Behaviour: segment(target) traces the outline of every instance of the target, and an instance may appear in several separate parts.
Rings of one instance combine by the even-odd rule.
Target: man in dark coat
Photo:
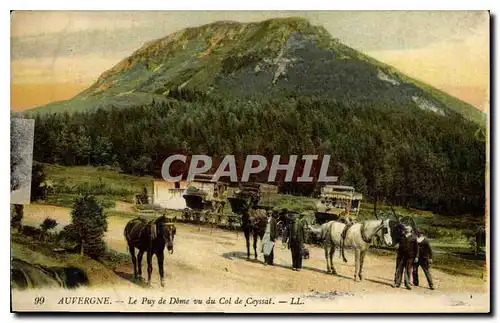
[[[430,266],[432,263],[432,250],[430,245],[429,240],[420,233],[418,233],[417,241],[419,249],[418,254],[418,261],[414,264],[413,271],[413,286],[419,286],[418,271],[419,265],[422,269],[427,279],[430,290],[434,290],[434,286],[432,278],[430,271]]]
[[[304,247],[305,237],[305,230],[304,223],[302,219],[302,215],[292,215],[290,225],[288,243],[288,247],[291,251],[292,255],[292,270],[296,271],[300,271],[302,264],[302,251]]]
[[[404,231],[400,238],[396,262],[396,267],[395,278],[393,286],[395,289],[400,287],[403,274],[404,274],[404,284],[407,289],[411,290],[409,277],[412,270],[412,265],[416,260],[418,256],[418,250],[417,237],[410,226],[405,226]]]

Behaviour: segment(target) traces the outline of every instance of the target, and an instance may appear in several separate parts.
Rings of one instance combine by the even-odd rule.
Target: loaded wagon
[[[272,206],[268,205],[261,204],[262,196],[262,184],[256,183],[240,183],[239,188],[233,192],[232,196],[228,197],[232,212],[238,218],[234,220],[241,224],[243,215],[251,209],[256,210],[264,210],[267,212],[258,212],[259,215],[263,215],[272,209]],[[253,218],[256,214],[251,217]]]
[[[238,189],[234,191],[232,195],[227,198],[230,204],[233,213],[241,215],[246,211],[250,209],[261,209],[268,211],[273,207],[267,204],[262,204],[263,197],[262,186],[265,184],[255,183],[241,183]]]
[[[321,189],[320,198],[316,204],[315,221],[316,224],[322,224],[329,221],[339,220],[343,217],[349,217],[355,219],[358,215],[362,198],[362,194],[355,191],[354,187],[349,186],[331,185],[326,185]]]
[[[221,182],[215,182],[211,180],[211,175],[199,175],[191,182],[190,182],[183,196],[186,203],[186,207],[183,212],[183,218],[187,221],[192,221],[198,224],[203,223],[219,224],[220,223],[223,211],[226,201],[227,187],[228,187],[227,183]]]

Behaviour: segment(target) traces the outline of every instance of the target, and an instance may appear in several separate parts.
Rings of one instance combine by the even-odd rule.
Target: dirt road
[[[364,266],[364,281],[355,283],[352,278],[354,273],[354,255],[347,251],[348,263],[343,263],[337,253],[334,261],[338,275],[326,275],[323,249],[310,246],[310,259],[304,261],[304,269],[299,272],[291,271],[291,252],[278,243],[275,253],[275,266],[263,266],[261,253],[258,260],[247,260],[245,244],[243,235],[216,229],[211,233],[209,228],[199,228],[191,225],[177,224],[177,234],[175,240],[175,250],[173,255],[167,254],[165,262],[166,286],[163,290],[159,283],[159,277],[155,257],[151,289],[179,293],[185,295],[207,295],[223,292],[229,294],[301,294],[324,299],[331,295],[343,295],[359,299],[365,299],[363,308],[374,311],[387,305],[389,299],[391,304],[401,304],[400,309],[429,310],[440,304],[439,311],[458,311],[488,308],[489,299],[488,286],[483,280],[466,276],[453,276],[438,270],[433,270],[433,276],[438,289],[434,291],[429,290],[423,276],[423,286],[410,290],[391,288],[394,274],[394,258],[367,254]],[[32,205],[25,208],[25,224],[41,223],[46,216],[54,218],[63,226],[69,222],[69,209]],[[128,253],[123,230],[129,219],[111,216],[108,220],[108,230],[105,239],[109,247],[121,253]],[[127,280],[133,275],[132,264],[117,267],[116,273]],[[133,283],[124,279],[125,284],[132,288]],[[144,277],[146,272],[146,262],[144,258],[143,269]],[[376,301],[384,296],[385,302]],[[345,303],[343,308],[350,308]]]

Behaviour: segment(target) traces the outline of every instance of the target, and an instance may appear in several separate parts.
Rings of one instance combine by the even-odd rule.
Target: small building
[[[211,180],[212,176],[211,174],[199,174],[190,182],[184,180],[177,182],[168,182],[164,180],[153,180],[153,204],[161,206],[163,208],[177,210],[182,210],[187,207],[186,202],[183,196],[185,194],[188,187],[193,187],[198,189],[207,193],[206,198],[209,200],[224,196],[227,188],[227,184],[220,182],[214,182]]]
[[[171,209],[181,210],[187,207],[183,196],[183,195],[188,186],[188,181],[170,182],[163,180],[153,180],[153,204],[161,206],[162,208]]]

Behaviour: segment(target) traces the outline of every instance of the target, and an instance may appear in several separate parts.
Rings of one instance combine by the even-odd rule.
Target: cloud
[[[60,82],[89,83],[96,80],[101,73],[117,64],[122,57],[118,55],[88,54],[84,55],[77,55],[70,57],[59,56],[54,59],[50,58],[28,59],[15,60],[11,62],[11,83],[19,84],[20,83],[58,83]]]
[[[13,11],[11,18],[11,37],[42,36],[52,34],[79,32],[84,32],[100,30],[106,30],[111,31],[124,28],[132,28],[141,23],[136,17],[142,15],[138,12],[116,11]]]
[[[150,40],[149,35],[142,27],[137,29],[119,29],[113,32],[105,30],[103,31],[92,30],[83,32],[64,32],[38,36],[20,37],[12,38],[11,43],[11,60],[23,59],[51,57],[73,56],[91,54],[129,54],[134,50],[138,48],[145,42]]]
[[[367,11],[362,12],[347,12],[334,19],[329,19],[325,16],[320,19],[328,30],[346,44],[363,51],[390,50],[416,49],[426,47],[431,44],[446,41],[459,41],[470,35],[471,31],[488,19],[488,13],[483,11]]]
[[[458,41],[452,40],[447,40],[437,43],[433,43],[422,48],[403,50],[375,51],[367,53],[380,60],[396,67],[407,74],[434,84],[440,84],[448,86],[469,86],[471,85],[485,87],[489,87],[489,72],[490,68],[489,53],[489,26],[488,21],[483,21],[483,23],[470,31],[470,35]]]
[[[183,28],[196,26],[218,20],[259,21],[275,17],[301,16],[307,18],[314,24],[323,25],[331,34],[356,49],[363,51],[408,49],[421,48],[433,43],[445,40],[460,40],[469,35],[471,30],[486,20],[488,13],[479,11],[442,12],[438,11],[413,12],[387,11],[348,12],[338,11],[289,11],[275,12],[241,11],[237,12],[225,11],[190,12],[154,12],[146,11],[120,12],[98,11],[94,12],[82,11],[38,12],[14,12],[12,19],[12,59],[31,58],[53,56],[110,52],[131,52],[150,40],[160,38]]]

